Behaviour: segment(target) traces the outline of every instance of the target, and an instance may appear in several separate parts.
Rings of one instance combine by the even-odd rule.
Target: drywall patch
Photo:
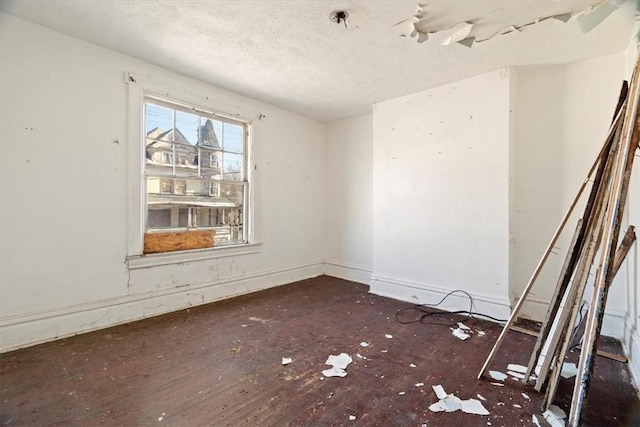
[[[510,33],[523,31],[527,28],[548,20],[556,20],[565,23],[575,20],[583,32],[589,32],[603,21],[627,0],[594,0],[580,1],[570,0],[559,2],[501,2],[497,1],[483,2],[452,2],[432,1],[418,4],[416,14],[394,25],[402,37],[415,39],[419,43],[429,42],[447,45],[457,43],[471,48],[475,43],[487,41]]]

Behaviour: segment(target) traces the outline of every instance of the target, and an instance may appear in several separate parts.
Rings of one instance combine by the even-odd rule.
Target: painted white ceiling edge
[[[576,12],[576,3],[589,7],[599,1],[479,1],[432,2],[426,5],[405,1],[225,1],[170,2],[106,0],[98,1],[5,0],[0,5],[0,10],[26,20],[162,67],[320,121],[329,121],[369,113],[374,103],[431,88],[507,66],[524,66],[568,63],[625,51],[632,37],[635,14],[635,1],[626,1],[589,32],[584,33],[576,20],[548,19],[468,47],[455,43],[441,45],[442,40],[417,43],[409,37],[402,37],[397,24],[413,17],[422,9],[438,11],[435,29],[449,28],[451,23],[471,22],[487,33],[487,21],[497,27],[509,22],[516,27],[550,15],[564,13],[558,4],[572,3],[570,11]],[[338,8],[349,12],[346,28],[331,21],[329,15]]]

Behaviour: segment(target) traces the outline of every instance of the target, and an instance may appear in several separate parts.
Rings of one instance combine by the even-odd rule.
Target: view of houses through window
[[[220,244],[246,242],[246,209],[248,186],[246,171],[246,123],[186,108],[153,98],[146,98],[145,103],[145,166],[146,192],[146,232],[211,228],[215,230],[215,243]]]

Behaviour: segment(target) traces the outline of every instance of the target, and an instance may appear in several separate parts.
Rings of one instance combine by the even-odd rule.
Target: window
[[[218,155],[216,154],[210,154],[209,161],[209,166],[212,168],[219,168],[219,164]]]
[[[214,246],[232,245],[249,243],[247,228],[249,183],[247,170],[248,156],[248,123],[227,116],[205,111],[147,95],[144,99],[144,112],[143,119],[145,160],[143,170],[145,182],[144,230],[146,247],[147,236],[164,232],[192,232],[212,231]]]

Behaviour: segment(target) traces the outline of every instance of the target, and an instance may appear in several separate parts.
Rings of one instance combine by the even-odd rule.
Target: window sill
[[[175,264],[196,261],[259,253],[262,243],[253,243],[247,244],[228,246],[223,246],[205,249],[200,249],[177,252],[173,252],[154,254],[128,256],[126,260],[129,270],[133,270],[158,266]]]

